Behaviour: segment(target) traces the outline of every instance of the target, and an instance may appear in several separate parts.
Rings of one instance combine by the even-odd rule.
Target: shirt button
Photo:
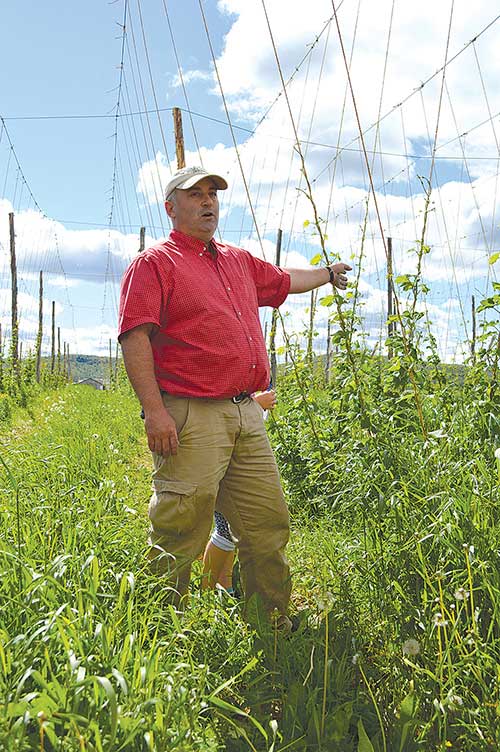
[[[252,341],[252,337],[250,335],[249,340],[250,341]]]
[[[252,364],[252,368],[255,369],[256,367],[256,365],[254,364]]]
[[[204,255],[203,254],[201,251],[199,254],[200,257]]]
[[[227,287],[227,290],[230,291],[231,291],[231,287]]]
[[[242,315],[240,310],[239,312],[238,310],[238,316],[241,316]]]

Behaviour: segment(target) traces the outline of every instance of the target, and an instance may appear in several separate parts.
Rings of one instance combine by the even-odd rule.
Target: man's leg
[[[246,400],[239,405],[241,428],[226,473],[220,484],[216,507],[227,519],[238,544],[242,583],[247,602],[254,593],[261,597],[265,608],[269,613],[275,608],[282,614],[286,614],[291,590],[290,572],[285,554],[285,549],[289,535],[289,517],[274,456],[271,449],[262,418],[262,409],[252,400]]]
[[[214,508],[219,485],[229,463],[238,427],[238,418],[235,404],[228,407],[228,401],[198,400],[163,395],[164,404],[176,423],[179,439],[178,455],[165,457],[153,454],[154,466],[153,481],[154,491],[149,507],[151,529],[149,558],[153,572],[166,576],[169,585],[181,596],[187,591],[192,561],[202,552],[210,532]]]

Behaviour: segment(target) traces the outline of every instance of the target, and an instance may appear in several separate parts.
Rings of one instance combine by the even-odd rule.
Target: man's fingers
[[[166,437],[148,435],[148,445],[151,452],[167,457],[171,454],[173,455],[177,454],[178,446],[178,438],[176,432],[168,434]]]
[[[176,433],[172,433],[174,434],[170,434],[168,447],[169,451],[172,455],[176,455],[177,454],[178,444],[178,438]]]

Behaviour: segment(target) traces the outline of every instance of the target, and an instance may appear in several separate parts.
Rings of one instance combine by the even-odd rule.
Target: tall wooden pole
[[[72,377],[71,365],[70,358],[70,347],[68,342],[67,345],[67,353],[68,373],[68,381],[70,381],[71,383]]]
[[[51,329],[51,373],[53,373],[55,369],[55,301],[52,301],[52,306]]]
[[[114,374],[114,382],[115,386],[117,385],[118,375],[119,350],[119,345],[118,341],[116,341],[115,348],[115,353]]]
[[[328,384],[330,380],[330,372],[331,350],[331,322],[328,318],[327,327],[327,332],[326,355],[326,360],[325,371],[326,383]]]
[[[184,144],[182,120],[182,115],[181,111],[178,107],[174,107],[173,110],[174,132],[176,149],[177,167],[179,169],[185,167],[185,161]]]
[[[57,330],[57,371],[59,375],[61,371],[61,335],[60,328],[58,325]]]
[[[393,314],[393,267],[392,244],[392,237],[388,237],[387,240],[387,308],[388,330],[388,337],[390,338],[394,332],[394,322],[390,321]],[[393,349],[389,344],[387,353],[389,358],[392,358],[393,354]]]
[[[41,375],[41,356],[43,333],[43,272],[39,271],[39,305],[38,328],[36,342],[36,379],[39,384]]]
[[[475,363],[476,330],[476,316],[475,301],[475,297],[476,296],[472,295],[471,307],[472,319],[472,329],[471,350],[471,354],[473,363]]]
[[[11,311],[11,353],[13,369],[16,371],[18,370],[18,347],[19,341],[18,318],[18,312],[17,303],[18,297],[17,274],[14,221],[14,213],[9,213],[10,249],[11,279],[12,300]]]
[[[140,240],[139,253],[143,252],[145,249],[145,227],[141,227],[140,230]]]
[[[3,351],[2,332],[2,325],[0,321],[0,386],[2,385],[3,381]]]
[[[111,390],[113,379],[113,370],[112,351],[112,340],[113,339],[109,338],[109,387]]]
[[[269,349],[270,350],[271,378],[273,386],[276,387],[277,375],[277,362],[275,344],[277,320],[278,314],[277,309],[273,309],[272,318]],[[278,229],[276,248],[275,265],[279,267],[281,254],[282,236],[282,230]]]
[[[313,349],[314,327],[315,308],[316,296],[316,290],[311,290],[310,297],[310,308],[309,325],[307,341],[307,359],[311,368],[313,363]]]

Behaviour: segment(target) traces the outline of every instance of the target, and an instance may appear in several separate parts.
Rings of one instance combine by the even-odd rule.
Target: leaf
[[[358,752],[375,752],[370,740],[364,728],[362,720],[360,718],[357,725],[358,731]]]
[[[317,253],[316,255],[311,258],[310,263],[311,265],[316,266],[319,264],[322,258],[322,254],[321,253]]]
[[[260,723],[248,713],[218,697],[214,694],[213,694],[207,698],[210,703],[221,709],[246,719],[251,722],[264,738],[267,742],[268,735]]]
[[[310,221],[306,219],[303,223],[303,228],[307,228],[309,226],[310,222]]]
[[[496,263],[496,262],[500,257],[500,252],[494,252],[489,258],[489,262],[488,260],[489,265],[492,265]]]
[[[328,295],[320,299],[320,305],[325,307],[329,307],[333,304],[335,300],[335,296],[333,295]]]

